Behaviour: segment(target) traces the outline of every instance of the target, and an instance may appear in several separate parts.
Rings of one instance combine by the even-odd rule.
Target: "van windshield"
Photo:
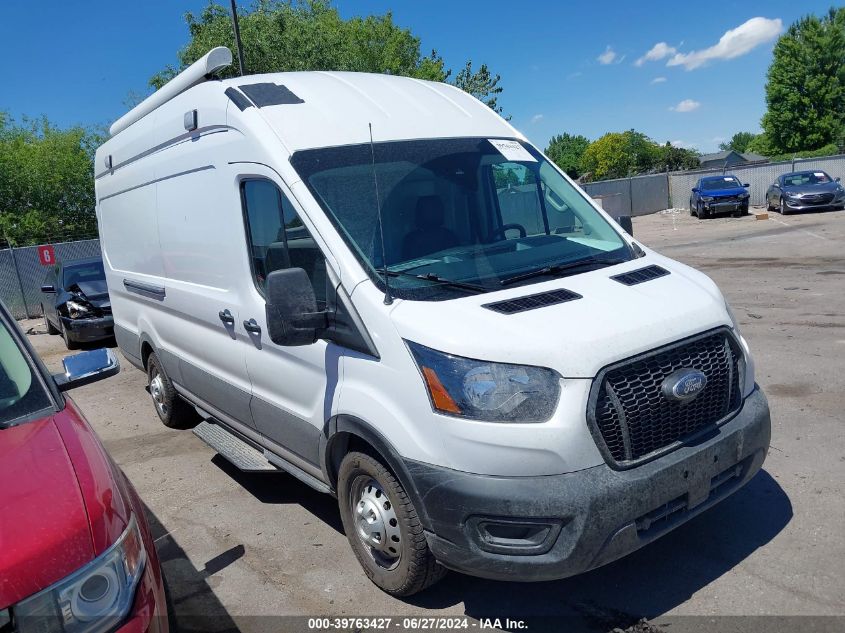
[[[387,142],[299,151],[292,158],[292,165],[377,285],[384,290],[384,266],[388,271],[392,293],[399,298],[438,300],[470,293],[497,290],[510,283],[530,283],[632,259],[628,245],[576,187],[572,186],[535,148],[516,140],[460,138]],[[383,222],[383,243],[377,210],[380,203]]]

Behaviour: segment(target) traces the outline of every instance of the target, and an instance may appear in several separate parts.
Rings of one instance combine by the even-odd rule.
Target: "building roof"
[[[732,150],[727,150],[719,152],[701,155],[699,159],[701,163],[717,161],[726,161],[731,155],[735,155],[740,158],[742,162],[752,163],[755,162],[762,162],[768,160],[766,157],[750,152],[742,153]]]

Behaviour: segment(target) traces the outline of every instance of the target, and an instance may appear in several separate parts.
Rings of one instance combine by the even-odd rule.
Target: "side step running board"
[[[278,469],[266,459],[263,453],[241,439],[220,426],[204,420],[193,429],[193,433],[230,462],[241,470],[248,472],[267,472],[278,471]]]
[[[273,453],[265,449],[264,453],[265,459],[307,485],[320,492],[332,494],[331,488],[323,482],[295,465]]]
[[[331,488],[327,484],[283,458],[267,450],[262,451],[256,448],[222,426],[206,420],[198,424],[192,431],[219,454],[241,470],[247,472],[273,472],[284,471],[316,490],[323,493],[332,494]]]

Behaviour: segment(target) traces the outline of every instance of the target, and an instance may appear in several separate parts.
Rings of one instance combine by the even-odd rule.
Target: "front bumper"
[[[61,320],[65,330],[70,338],[74,341],[82,343],[100,340],[114,336],[114,323],[113,316],[109,316],[97,317],[85,319],[72,319],[68,317],[62,316]]]
[[[731,212],[743,209],[748,210],[749,198],[744,199],[718,200],[703,203],[705,209],[715,213],[727,212]]]
[[[824,209],[841,206],[845,205],[845,195],[834,196],[833,200],[822,202],[813,202],[798,198],[791,198],[784,196],[783,199],[785,204],[788,209],[797,211],[813,209]]]
[[[756,474],[765,459],[770,439],[769,405],[759,388],[755,388],[737,415],[707,437],[633,469],[618,471],[603,465],[568,474],[532,477],[502,477],[475,475],[407,460],[414,495],[423,506],[425,535],[432,553],[444,566],[475,576],[502,580],[537,581],[564,578],[607,564],[653,541],[736,491]]]

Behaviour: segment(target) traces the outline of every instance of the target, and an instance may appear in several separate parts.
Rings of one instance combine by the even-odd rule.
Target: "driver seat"
[[[429,195],[418,198],[415,213],[415,228],[404,237],[402,248],[402,255],[405,260],[414,259],[459,245],[460,240],[457,235],[449,229],[443,226],[445,215],[444,206],[440,197],[435,195]]]

